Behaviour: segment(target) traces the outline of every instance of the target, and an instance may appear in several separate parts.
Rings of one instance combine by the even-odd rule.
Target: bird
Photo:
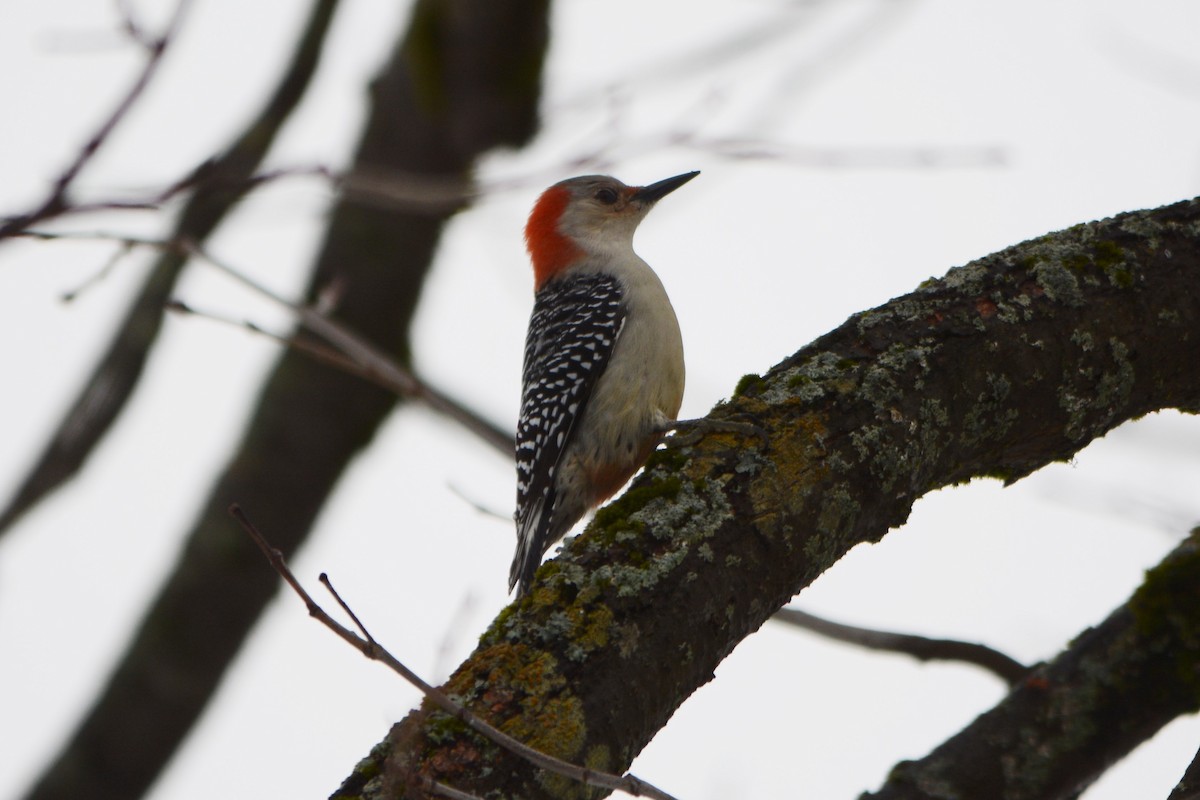
[[[509,575],[509,592],[519,585],[518,598],[526,595],[544,553],[592,509],[614,494],[642,465],[677,418],[684,392],[685,372],[682,336],[676,315],[658,274],[633,250],[633,237],[639,224],[658,201],[700,174],[695,170],[643,186],[629,186],[610,176],[591,175],[569,178],[546,189],[536,201],[525,227],[525,241],[533,268],[535,297],[525,343],[520,410],[516,433],[517,499],[514,518],[518,540]]]

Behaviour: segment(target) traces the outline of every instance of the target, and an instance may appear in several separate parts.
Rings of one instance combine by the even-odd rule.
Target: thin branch
[[[18,231],[18,236],[49,241],[91,239],[117,242],[125,247],[144,246],[169,251],[181,250],[196,256],[248,288],[291,312],[303,328],[327,341],[336,351],[308,340],[274,334],[248,321],[237,321],[214,314],[199,311],[177,299],[169,301],[165,306],[167,310],[207,317],[216,321],[242,326],[254,333],[266,336],[408,399],[417,401],[453,420],[507,457],[512,458],[514,443],[511,436],[443,392],[425,382],[366,340],[316,308],[293,303],[252,279],[234,267],[216,258],[193,241],[166,240],[105,232],[57,232],[41,230]]]
[[[673,147],[691,148],[715,157],[742,160],[766,160],[816,168],[952,168],[1003,165],[1006,156],[998,147],[964,148],[941,147],[852,149],[842,147],[799,148],[766,140],[699,136],[697,119],[667,127],[644,136],[610,136],[617,120],[608,120],[601,130],[608,132],[604,142],[537,173],[496,181],[478,192],[460,178],[432,177],[426,174],[358,171],[343,175],[325,166],[296,167],[230,177],[225,159],[213,159],[166,187],[143,197],[106,199],[77,203],[68,199],[69,186],[141,95],[156,70],[166,48],[173,39],[190,0],[180,0],[165,33],[158,37],[150,36],[135,18],[126,0],[116,0],[121,32],[148,52],[146,63],[134,84],[60,177],[41,206],[32,211],[2,219],[0,239],[12,236],[31,225],[60,216],[118,210],[158,210],[172,198],[198,186],[211,190],[227,190],[239,196],[261,184],[294,175],[317,175],[354,200],[372,205],[440,214],[491,192],[542,186],[562,177],[563,171],[610,170],[613,165],[634,156]],[[717,46],[726,55],[750,52],[748,42],[776,38],[795,23],[794,18],[781,25],[779,20],[769,20]],[[698,61],[711,62],[706,55],[694,54],[674,68]]]
[[[786,606],[775,613],[772,620],[788,624],[840,641],[869,649],[905,654],[922,661],[937,660],[959,661],[978,666],[995,674],[1011,686],[1015,686],[1029,675],[1030,668],[1002,653],[984,645],[954,640],[933,639],[915,635],[868,629],[833,622]]]
[[[502,748],[543,769],[591,786],[621,791],[634,796],[652,797],[658,800],[676,800],[672,796],[631,774],[619,776],[578,766],[541,752],[500,731],[470,711],[455,702],[441,690],[427,683],[373,639],[333,589],[326,576],[322,576],[322,581],[367,637],[363,638],[336,621],[315,602],[289,569],[281,551],[271,545],[236,503],[228,510],[258,546],[275,570],[305,604],[309,614],[369,659],[383,663],[419,690],[443,711]]]
[[[703,152],[728,159],[777,162],[811,168],[834,169],[963,169],[1006,166],[1007,152],[999,145],[965,146],[925,145],[909,147],[877,146],[846,147],[842,146],[806,147],[752,138],[708,138],[686,135],[677,142]]]
[[[254,173],[245,177],[231,177],[213,166],[211,160],[165,187],[142,194],[124,197],[75,202],[58,210],[53,216],[78,215],[112,211],[159,211],[169,202],[188,191],[201,188],[209,192],[224,191],[240,196],[258,187],[292,178],[320,178],[327,182],[333,190],[342,185],[342,178],[329,168],[320,165],[310,166],[283,167]],[[12,236],[23,235],[26,231],[12,231]],[[43,221],[49,217],[29,222]]]
[[[401,396],[420,401],[432,409],[454,420],[505,455],[511,457],[513,450],[513,438],[442,392],[421,381],[409,371],[404,369],[370,342],[313,308],[290,302],[226,263],[216,258],[194,242],[184,245],[195,255],[253,291],[291,311],[303,327],[332,344],[356,363],[362,371]]]
[[[74,241],[89,240],[110,242],[129,247],[149,247],[168,252],[178,252],[183,250],[183,245],[175,240],[103,231],[56,231],[33,229],[17,231],[13,236],[44,241]]]
[[[55,184],[54,195],[59,198],[63,197],[69,185],[127,114],[153,77],[169,44],[177,33],[191,0],[178,0],[171,18],[162,34],[156,38],[152,38],[133,22],[131,17],[125,16],[124,27],[133,39],[147,50],[147,61],[134,83],[106,120],[93,134],[77,157]]]
[[[442,635],[435,651],[432,665],[429,669],[434,676],[450,676],[452,664],[450,660],[457,644],[463,641],[467,621],[478,606],[477,599],[471,591],[467,591],[457,605],[449,621],[444,625]],[[511,516],[507,519],[511,525]]]
[[[187,195],[172,225],[173,233],[165,238],[172,244],[155,259],[103,352],[74,401],[7,505],[0,510],[0,534],[10,528],[20,517],[76,474],[111,428],[137,386],[161,327],[164,307],[189,259],[174,243],[187,237],[202,242],[244,197],[244,192],[221,190],[218,185],[236,185],[239,178],[253,175],[282,127],[301,100],[317,68],[339,0],[312,0],[312,8],[288,65],[266,104],[229,146],[209,158],[161,193],[163,197],[175,192]],[[75,203],[58,213],[80,213],[95,206]]]
[[[378,376],[366,370],[360,365],[330,346],[303,336],[279,334],[268,330],[249,320],[230,317],[206,310],[201,310],[178,299],[171,299],[165,307],[167,311],[182,315],[192,316],[240,329],[302,353],[319,362],[352,375],[362,378],[390,391],[394,389],[394,385],[379,380]]]
[[[673,147],[690,149],[713,158],[741,161],[765,161],[812,169],[952,169],[1005,166],[1008,155],[1000,146],[958,147],[931,145],[912,147],[798,147],[765,139],[704,137],[688,130],[664,130],[641,137],[624,137],[619,143],[607,142],[545,168],[512,176],[495,178],[475,188],[458,180],[407,173],[353,172],[344,174],[324,165],[301,165],[264,170],[244,177],[231,177],[204,165],[163,188],[135,195],[65,203],[44,213],[44,209],[6,218],[0,237],[21,235],[20,227],[63,216],[113,211],[157,211],[181,194],[198,187],[241,194],[267,184],[293,178],[317,178],[361,204],[374,207],[437,213],[496,194],[531,190],[560,179],[565,173],[606,172],[635,157]]]
[[[447,485],[449,491],[474,510],[480,514],[488,518],[509,524],[513,523],[511,513],[502,513],[485,505],[479,501],[469,496],[465,490],[451,483]]]
[[[120,19],[120,27],[123,33],[135,42],[148,51],[153,51],[157,40],[144,29],[138,22],[128,0],[115,0],[116,11]]]
[[[150,38],[136,24],[128,13],[123,13],[122,29],[148,51],[146,61],[134,82],[107,118],[86,142],[74,160],[53,184],[50,194],[37,209],[9,219],[0,226],[0,239],[12,236],[32,224],[57,216],[71,207],[67,195],[71,185],[85,166],[106,141],[117,126],[126,116],[156,73],[166,49],[177,33],[190,0],[179,0],[163,34],[156,38]]]
[[[74,289],[64,293],[60,299],[65,303],[71,303],[86,291],[103,281],[109,275],[119,262],[125,258],[133,250],[134,244],[127,242],[120,242],[117,248],[109,257],[96,273],[90,276]]]
[[[478,796],[464,792],[432,779],[418,774],[409,774],[408,779],[424,790],[438,796],[449,798],[453,800],[482,800]]]
[[[318,578],[342,609],[351,619],[362,635],[372,647],[381,647],[370,633],[355,613],[335,589],[326,572],[321,572]]]

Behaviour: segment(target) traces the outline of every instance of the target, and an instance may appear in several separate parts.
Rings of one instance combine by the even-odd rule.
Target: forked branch
[[[334,590],[324,573],[320,578],[341,606],[351,617],[361,632],[361,636],[333,619],[308,593],[290,570],[281,552],[272,546],[238,506],[230,507],[230,513],[259,547],[274,569],[304,603],[310,615],[372,660],[381,662],[419,690],[441,710],[462,722],[472,730],[504,749],[545,770],[591,786],[621,791],[632,796],[654,798],[658,800],[676,800],[671,795],[631,774],[615,775],[575,765],[539,751],[504,733],[455,702],[441,690],[426,682],[375,641],[348,606]],[[472,797],[467,794],[459,793],[450,797]]]

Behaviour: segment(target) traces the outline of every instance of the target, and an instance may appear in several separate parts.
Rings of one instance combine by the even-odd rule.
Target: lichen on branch
[[[983,476],[1012,482],[1051,462],[1062,461],[1118,424],[1161,408],[1200,411],[1200,201],[1194,200],[1081,225],[1023,243],[975,261],[875,309],[862,312],[760,376],[744,377],[733,397],[712,410],[712,419],[748,420],[768,432],[767,440],[727,432],[711,433],[694,444],[666,443],[629,490],[539,571],[530,594],[502,612],[448,684],[468,707],[501,725],[568,701],[571,712],[564,741],[580,760],[612,772],[621,771],[733,648],[853,546],[880,539],[905,521],[916,499],[935,489]],[[356,785],[355,796],[401,796],[406,773],[442,780],[447,756],[474,734],[435,737],[427,714],[416,712],[389,733],[381,778]],[[490,748],[469,771],[446,781],[477,796],[584,797],[586,789],[545,780],[534,767]]]

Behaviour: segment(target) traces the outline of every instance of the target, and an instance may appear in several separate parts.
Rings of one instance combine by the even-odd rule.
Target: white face
[[[604,254],[619,250],[631,250],[634,232],[653,204],[634,199],[636,189],[607,176],[585,176],[564,181],[562,185],[571,193],[572,199],[560,218],[559,229],[591,254]]]

